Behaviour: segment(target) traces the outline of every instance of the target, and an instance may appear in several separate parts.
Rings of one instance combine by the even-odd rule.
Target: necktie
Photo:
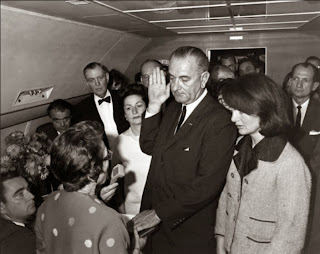
[[[186,106],[183,106],[182,109],[179,120],[176,130],[177,133],[182,124],[185,118],[186,112]]]
[[[99,105],[101,105],[101,103],[105,102],[110,103],[110,96],[107,96],[106,98],[98,100]]]
[[[300,128],[301,124],[301,106],[299,106],[301,105],[297,106],[298,111],[296,117],[295,127],[298,128]]]

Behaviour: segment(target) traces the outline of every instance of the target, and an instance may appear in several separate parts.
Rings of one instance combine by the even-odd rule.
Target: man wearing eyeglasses
[[[158,68],[162,69],[163,68],[162,64],[158,61],[153,59],[148,59],[142,63],[140,70],[141,74],[141,81],[144,87],[148,88],[149,84],[149,77],[153,72],[154,69],[158,67]]]
[[[64,100],[60,99],[58,99],[51,102],[47,110],[47,113],[51,120],[51,122],[42,125],[37,128],[36,131],[38,133],[42,133],[46,134],[48,138],[52,141],[60,134],[68,128],[69,128],[71,124],[72,110],[72,105],[68,102]]]

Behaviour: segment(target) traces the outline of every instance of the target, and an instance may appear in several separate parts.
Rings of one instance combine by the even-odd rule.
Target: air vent
[[[70,0],[68,1],[64,1],[67,3],[78,6],[79,5],[86,5],[91,3],[89,1],[81,0]]]
[[[24,105],[30,103],[41,101],[43,101],[49,99],[50,95],[52,92],[54,88],[53,86],[51,87],[41,88],[24,91],[20,92],[17,97],[17,98],[14,103],[13,106],[17,106]]]

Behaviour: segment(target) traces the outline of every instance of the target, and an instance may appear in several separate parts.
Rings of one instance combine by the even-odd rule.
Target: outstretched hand
[[[156,113],[160,112],[161,106],[169,97],[170,95],[170,86],[169,84],[167,85],[164,71],[162,69],[161,71],[159,67],[156,67],[153,71],[153,72],[149,77],[148,98],[149,99],[148,110],[151,113]]]

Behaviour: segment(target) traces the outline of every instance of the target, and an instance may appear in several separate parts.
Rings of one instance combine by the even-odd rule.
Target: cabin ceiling
[[[70,1],[1,1],[1,4],[8,6],[66,19],[98,26],[114,29],[147,37],[154,37],[173,36],[181,34],[220,33],[240,34],[244,32],[248,32],[252,33],[256,32],[280,30],[311,30],[318,31],[318,26],[315,20],[319,21],[320,9],[320,1],[312,0],[287,0],[283,1],[275,0],[268,1],[228,0],[194,1],[95,1],[72,0]]]

